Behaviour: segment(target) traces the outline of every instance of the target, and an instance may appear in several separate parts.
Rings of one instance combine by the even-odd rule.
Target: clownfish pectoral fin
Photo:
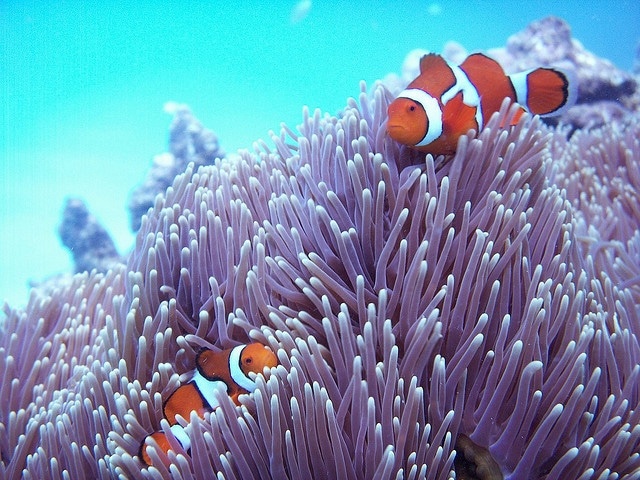
[[[448,101],[443,110],[443,129],[446,136],[456,135],[456,141],[458,136],[466,134],[469,130],[474,129],[478,133],[479,127],[476,117],[476,111],[477,107],[470,106],[464,103],[463,92],[459,92],[452,99]]]
[[[573,105],[577,96],[577,84],[571,71],[548,67],[543,67],[511,75],[509,77],[516,93],[517,102],[524,106],[527,110],[533,114],[544,116],[551,116],[560,114]]]
[[[171,448],[168,438],[164,432],[159,431],[151,434],[145,438],[141,445],[140,452],[140,457],[147,466],[150,466],[156,463],[152,460],[150,452],[152,448],[151,444],[147,443],[147,439],[152,438],[158,446],[159,450],[166,455]],[[161,462],[163,457],[156,454],[155,456],[160,458]]]
[[[508,124],[510,126],[515,126],[526,112],[525,108],[520,107],[513,116]],[[500,128],[505,128],[507,125],[506,119],[505,119],[500,123]]]
[[[155,464],[151,457],[150,451],[152,446],[152,442],[147,443],[149,438],[153,439],[161,452],[165,454],[164,456],[155,454],[154,456],[159,457],[163,464],[168,465],[166,456],[170,450],[176,451],[176,447],[181,447],[186,452],[190,451],[191,443],[190,439],[183,426],[179,424],[175,424],[170,426],[170,431],[175,440],[169,438],[165,431],[158,431],[146,436],[141,445],[140,452],[140,457],[146,465],[151,465]]]

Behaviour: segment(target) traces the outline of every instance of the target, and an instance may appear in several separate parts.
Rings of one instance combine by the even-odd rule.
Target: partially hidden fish
[[[570,71],[552,67],[540,67],[507,76],[499,63],[481,53],[471,54],[460,66],[449,63],[441,55],[430,53],[420,59],[420,74],[398,96],[388,107],[387,132],[392,139],[415,149],[437,155],[449,155],[455,153],[459,137],[466,134],[470,130],[481,131],[491,115],[499,110],[504,99],[509,98],[523,108],[513,119],[514,125],[525,111],[542,116],[558,115],[575,103],[577,86]]]
[[[216,352],[209,349],[203,349],[197,355],[192,379],[175,390],[163,404],[163,414],[171,426],[171,431],[186,452],[191,446],[190,439],[183,426],[179,424],[176,417],[179,415],[188,421],[193,410],[201,417],[220,406],[214,394],[216,389],[223,387],[235,404],[239,406],[238,395],[254,392],[256,384],[250,377],[250,373],[261,374],[264,368],[271,368],[277,365],[277,358],[273,351],[259,343],[252,343],[247,345],[239,345],[233,348]],[[151,447],[146,438],[153,438],[163,452],[167,453],[171,448],[165,432],[159,431],[146,436],[142,443],[139,456],[148,465],[153,465],[147,450]]]

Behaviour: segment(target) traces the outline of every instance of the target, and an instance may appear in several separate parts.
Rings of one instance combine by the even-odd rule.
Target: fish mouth
[[[399,124],[387,124],[386,129],[389,136],[394,140],[398,141],[406,136],[406,126]]]
[[[405,128],[403,124],[395,123],[388,123],[386,127],[388,131],[389,130],[395,130],[399,129],[403,130]]]
[[[401,132],[405,130],[405,128],[403,125],[399,124],[387,124],[386,128],[389,133],[392,134],[392,132]]]

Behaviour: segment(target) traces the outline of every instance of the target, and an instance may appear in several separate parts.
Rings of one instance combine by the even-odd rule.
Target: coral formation
[[[225,153],[219,145],[217,137],[213,131],[203,127],[199,121],[195,118],[187,105],[172,102],[168,102],[165,106],[165,111],[174,115],[169,134],[169,151],[155,157],[151,168],[143,182],[131,192],[128,206],[130,213],[130,228],[135,233],[140,227],[141,218],[153,204],[156,195],[161,194],[170,186],[176,176],[184,171],[190,162],[197,166],[213,164],[216,158],[225,158]]]
[[[64,207],[62,220],[58,230],[61,241],[69,250],[73,257],[75,273],[96,269],[100,272],[105,272],[117,264],[123,262],[109,233],[88,210],[84,201],[78,198],[68,198]]]
[[[515,112],[505,104],[478,136],[461,136],[456,155],[445,162],[399,146],[385,135],[386,108],[393,96],[379,83],[350,102],[339,118],[306,111],[297,132],[285,127],[263,150],[198,168],[191,163],[144,216],[129,263],[101,273],[75,275],[73,283],[45,296],[34,294],[25,310],[4,309],[5,321],[0,324],[1,397],[0,412],[0,478],[52,478],[210,478],[213,471],[226,478],[449,478],[458,473],[484,478],[640,478],[640,282],[639,188],[640,122],[636,117],[566,138],[566,130],[551,130],[535,118],[523,117],[514,128],[501,129]],[[180,385],[180,374],[190,370],[199,347],[221,350],[252,340],[275,350],[280,363],[237,408],[228,397],[220,396],[220,408],[201,418],[193,414],[186,429],[193,445],[189,455],[170,450],[169,464],[145,469],[137,454],[142,438],[156,430],[172,435],[162,415],[162,401]]]
[[[598,57],[587,49],[576,39],[572,38],[570,26],[562,19],[555,17],[546,17],[529,25],[522,31],[509,37],[504,48],[492,49],[488,53],[502,64],[507,72],[516,72],[543,65],[560,64],[564,61],[574,68],[580,85],[579,103],[609,100],[631,95],[637,87],[636,81],[631,74],[619,69],[609,61]]]
[[[118,252],[110,234],[94,215],[89,211],[85,202],[81,198],[69,197],[65,201],[58,233],[61,243],[68,249],[72,257],[73,265],[72,271],[67,271],[55,273],[39,281],[32,280],[29,285],[38,291],[36,295],[47,296],[53,294],[74,284],[73,273],[78,273],[95,271],[103,273],[123,265],[126,261]]]
[[[576,39],[572,38],[570,26],[562,19],[551,16],[532,23],[522,31],[509,37],[504,48],[491,49],[487,53],[501,64],[507,73],[513,73],[542,65],[551,65],[566,66],[573,70],[579,84],[578,105],[562,116],[562,121],[570,124],[577,128],[605,126],[612,118],[630,116],[632,112],[640,112],[640,103],[634,95],[638,87],[638,81],[633,75],[618,68],[608,60],[599,57],[589,51]]]

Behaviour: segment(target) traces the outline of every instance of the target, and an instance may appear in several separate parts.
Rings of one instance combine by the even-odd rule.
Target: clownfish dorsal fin
[[[460,65],[466,73],[470,70],[480,70],[485,73],[488,71],[493,74],[495,72],[504,75],[504,71],[498,62],[490,57],[482,53],[473,53],[466,58]]]
[[[444,67],[448,68],[447,63],[441,55],[434,53],[429,53],[421,57],[420,62],[420,73],[432,72]]]
[[[476,89],[481,99],[482,116],[487,122],[492,114],[500,110],[502,102],[505,98],[509,98],[513,101],[516,101],[516,94],[511,82],[498,62],[491,58],[481,53],[476,53],[469,56],[460,66]]]
[[[439,100],[443,93],[455,85],[456,79],[451,68],[444,58],[438,54],[430,53],[422,57],[420,61],[420,75],[406,88],[420,88]]]

